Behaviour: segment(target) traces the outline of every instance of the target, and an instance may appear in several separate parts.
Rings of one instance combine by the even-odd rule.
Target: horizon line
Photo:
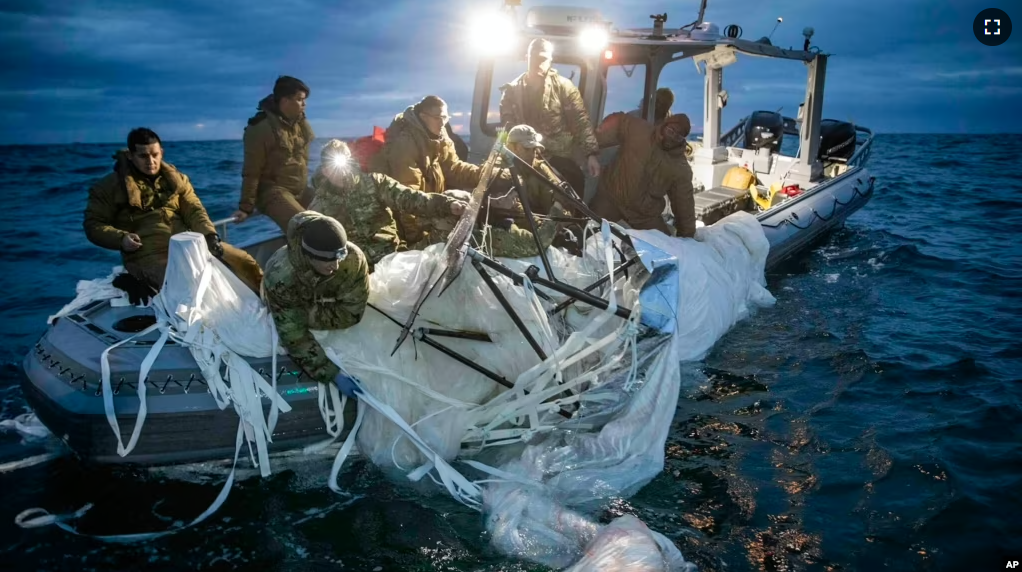
[[[973,133],[939,132],[920,131],[914,132],[879,132],[873,131],[874,135],[931,135],[954,136],[982,136],[1005,135],[1022,135],[1022,131],[1014,132],[977,132]],[[98,141],[79,141],[67,143],[54,143],[50,142],[34,143],[0,143],[0,147],[27,147],[50,146],[93,145],[122,145],[122,142]],[[243,140],[241,137],[229,139],[163,139],[163,143],[205,143],[228,142],[239,142]],[[367,135],[349,135],[343,136],[316,137],[313,141],[323,139],[338,139],[346,141],[354,140]],[[465,139],[469,139],[471,135],[465,134],[457,134]]]

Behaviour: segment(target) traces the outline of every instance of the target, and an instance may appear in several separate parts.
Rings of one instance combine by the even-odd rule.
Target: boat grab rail
[[[739,120],[737,124],[727,132],[721,136],[720,141],[721,146],[728,147],[734,147],[741,139],[745,133],[745,127],[749,116],[745,116]],[[783,133],[786,135],[798,135],[798,121],[793,118],[783,116]]]
[[[864,167],[870,155],[874,138],[874,133],[868,128],[857,125],[854,126],[857,134],[861,132],[867,135],[866,139],[861,143],[852,155],[847,161],[848,168],[859,167]]]
[[[237,221],[232,217],[212,221],[213,225],[220,237],[221,241],[228,241],[228,226],[230,223],[234,223]]]
[[[739,122],[731,129],[726,133],[720,137],[720,145],[724,147],[734,147],[737,142],[744,136],[746,122],[748,118],[748,115],[739,120]]]

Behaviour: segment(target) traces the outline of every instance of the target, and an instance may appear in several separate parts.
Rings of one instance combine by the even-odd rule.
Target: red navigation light
[[[605,50],[604,53],[604,58],[605,60],[609,60],[613,59],[613,55],[614,55],[612,50]]]

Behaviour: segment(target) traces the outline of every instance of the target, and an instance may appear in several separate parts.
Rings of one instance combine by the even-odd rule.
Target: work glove
[[[356,380],[350,376],[342,372],[335,377],[334,382],[343,394],[351,398],[357,398],[356,391],[357,393],[358,388],[356,384]]]
[[[498,218],[491,221],[491,226],[502,229],[506,231],[509,231],[514,223],[514,218]]]
[[[218,259],[223,257],[224,252],[220,238],[217,233],[210,233],[205,236],[208,249],[211,254]]]
[[[115,277],[112,282],[113,286],[126,292],[132,305],[137,306],[147,304],[150,300],[157,292],[150,286],[146,283],[127,273],[122,273]]]
[[[468,203],[471,199],[472,193],[464,190],[454,189],[445,190],[443,194],[447,196]]]

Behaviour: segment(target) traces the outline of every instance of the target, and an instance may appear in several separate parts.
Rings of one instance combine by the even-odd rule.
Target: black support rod
[[[550,180],[543,174],[509,150],[505,149],[504,154],[512,159],[513,164],[525,174],[535,177],[541,184],[549,189],[562,199],[567,205],[583,214],[598,223],[602,222],[602,218],[596,215],[592,209],[582,201],[571,187],[565,183],[568,190]],[[627,235],[611,225],[611,232],[621,240],[627,240]]]
[[[578,300],[574,298],[569,297],[569,299],[562,302],[549,311],[547,315],[554,315],[563,310]],[[583,291],[590,292],[608,282],[610,278],[610,274],[608,273],[598,280],[584,288]],[[638,255],[623,263],[613,270],[615,275],[624,271],[638,260]]]
[[[451,349],[425,335],[419,335],[417,339],[453,359],[491,379],[501,385],[509,389],[513,389],[513,383],[496,373],[472,361]]]
[[[488,334],[477,332],[440,329],[436,328],[423,327],[416,330],[422,333],[428,335],[461,339],[483,342],[493,342]]]
[[[556,279],[539,236],[536,222],[531,207],[522,176],[516,165],[512,163],[510,170],[513,182],[524,212],[526,222],[533,236],[534,241],[537,247],[541,261],[548,276],[552,279]]]
[[[454,360],[459,362],[499,384],[509,389],[514,389],[513,383],[496,373],[472,361],[451,349],[437,342],[424,333],[425,328],[420,328],[415,338],[419,340]],[[389,320],[399,327],[403,327],[403,324],[372,304],[368,304],[369,307],[375,310]],[[557,411],[563,417],[569,419],[572,417],[571,413],[562,408]],[[530,392],[524,392],[527,396]]]
[[[585,303],[603,310],[609,310],[609,302],[601,298],[594,296],[589,293],[577,288],[560,283],[548,280],[538,275],[538,267],[532,266],[525,273],[533,282],[567,296],[571,296],[581,302]],[[629,319],[631,315],[631,310],[621,307],[617,307],[614,313],[618,316],[625,319]]]
[[[538,285],[543,286],[561,294],[575,298],[579,301],[604,310],[608,309],[610,305],[607,301],[572,286],[548,280],[538,276],[539,267],[531,266],[526,275],[533,282]],[[475,249],[469,248],[468,253],[473,260],[473,264],[485,265],[506,276],[518,283],[522,283],[522,276],[498,262],[487,257]],[[632,313],[629,309],[618,307],[615,314],[625,319],[629,319]]]
[[[525,337],[527,341],[537,354],[541,361],[545,361],[547,357],[544,351],[537,341],[494,282],[492,278],[477,258],[473,257],[472,263],[475,268],[505,311]]]

